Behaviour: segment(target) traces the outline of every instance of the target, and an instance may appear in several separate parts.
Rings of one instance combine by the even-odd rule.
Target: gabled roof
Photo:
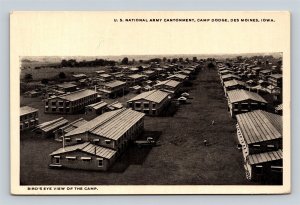
[[[108,104],[106,102],[102,101],[92,104],[86,106],[94,109],[96,109],[94,110],[100,109],[107,106]]]
[[[280,111],[281,110],[282,112],[283,108],[283,104],[279,104],[279,105],[275,107],[275,110]]]
[[[68,120],[63,118],[64,117],[60,117],[60,118],[50,121],[45,122],[40,124],[36,126],[37,129],[41,129],[42,131],[47,132],[52,131],[58,128],[67,124],[68,122]]]
[[[61,148],[51,153],[50,155],[57,155],[70,152],[77,151],[83,152],[99,157],[109,159],[113,157],[116,153],[116,151],[111,149],[96,145],[89,142],[85,142],[85,143],[73,145],[74,146],[66,146],[65,148]]]
[[[36,112],[39,110],[37,109],[32,107],[26,106],[24,106],[20,108],[20,116],[21,116],[31,113]]]
[[[169,79],[174,78],[185,79],[189,77],[187,75],[179,74],[174,74],[176,75],[172,75],[167,78]]]
[[[116,80],[114,81],[112,81],[108,83],[104,84],[104,86],[109,87],[113,87],[111,88],[116,87],[121,85],[125,85],[127,83],[122,81]]]
[[[85,89],[81,90],[70,93],[58,96],[56,97],[70,101],[75,101],[82,98],[92,95],[93,95],[98,93],[92,90],[83,90]]]
[[[97,117],[83,125],[72,131],[66,134],[65,136],[71,136],[79,134],[88,132],[97,135],[110,139],[116,140],[118,139],[125,133],[135,124],[141,119],[145,116],[145,114],[140,112],[135,111],[130,109],[123,108],[118,110],[107,112]]]
[[[251,144],[259,142],[272,140],[280,138],[282,138],[282,116],[264,111],[260,110],[257,110],[245,113],[236,115],[237,121],[240,129],[247,144]]]
[[[159,103],[168,97],[169,93],[164,92],[159,90],[154,90],[150,91],[144,92],[138,95],[127,101],[127,102],[134,101],[138,100],[143,99],[154,102]]]
[[[67,133],[75,129],[84,124],[88,122],[89,121],[84,120],[86,119],[80,118],[64,126],[59,128],[60,129],[64,131],[66,133]]]
[[[136,79],[145,77],[145,75],[137,74],[131,74],[133,75],[128,75],[129,79],[130,78]]]
[[[239,85],[246,86],[246,85],[243,81],[239,81],[239,80],[234,79],[229,81],[224,82],[224,86],[227,87],[229,87]]]
[[[164,85],[175,88],[180,84],[180,82],[173,80],[165,80],[167,81],[162,81],[156,84],[155,86]]]
[[[111,77],[111,75],[104,73],[105,74],[100,74],[99,76],[104,78]]]
[[[237,90],[228,91],[227,93],[230,103],[233,103],[248,100],[259,101],[257,102],[267,103],[267,101],[258,94],[253,92],[248,91],[240,89],[235,89]]]
[[[231,78],[240,79],[240,77],[236,75],[232,74],[224,74],[226,75],[221,75],[221,78],[224,79]]]
[[[250,165],[258,164],[268,162],[279,160],[281,160],[283,159],[283,155],[282,150],[278,150],[276,151],[266,152],[257,154],[249,155],[247,157],[248,161]]]
[[[61,88],[70,88],[75,87],[77,86],[71,83],[63,83],[61,84],[56,85]]]

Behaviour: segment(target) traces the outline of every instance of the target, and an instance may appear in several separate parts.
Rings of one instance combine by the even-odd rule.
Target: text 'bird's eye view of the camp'
[[[242,53],[244,54],[188,55],[153,55],[53,57],[20,57],[21,66],[20,71],[20,185],[281,185],[283,176],[282,121],[282,72],[284,68],[282,62],[282,53]]]

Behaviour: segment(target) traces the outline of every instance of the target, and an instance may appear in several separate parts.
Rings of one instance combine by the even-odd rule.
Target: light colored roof
[[[279,160],[282,160],[283,158],[283,154],[281,148],[280,150],[267,152],[256,154],[250,155],[249,154],[247,158],[250,165],[258,164],[268,162]]]
[[[140,112],[135,111],[131,109],[129,109],[124,108],[118,110],[107,112],[95,118],[87,123],[68,133],[64,136],[71,136],[87,132],[104,137],[110,139],[117,140],[141,119],[145,116],[145,114]]]
[[[128,76],[130,78],[136,79],[145,77],[145,75],[137,74],[133,74]]]
[[[260,73],[267,73],[272,72],[272,71],[268,69],[263,69],[265,70],[261,70]]]
[[[180,82],[173,80],[165,80],[167,81],[162,81],[156,84],[155,86],[164,85],[175,88],[176,87],[180,84]]]
[[[82,98],[96,94],[98,93],[96,92],[95,91],[86,89],[87,90],[81,90],[66,94],[58,96],[59,98],[64,99],[70,101],[75,101]]]
[[[73,77],[78,77],[76,78],[81,77],[86,77],[86,74],[74,74]]]
[[[116,101],[108,105],[108,108],[113,109],[119,109],[123,108],[122,102],[121,104],[119,101]]]
[[[168,97],[169,93],[164,92],[159,90],[154,90],[150,91],[144,92],[136,96],[129,100],[128,101],[128,102],[138,100],[143,99],[154,102],[159,103],[164,100],[164,99]]]
[[[232,103],[248,100],[250,100],[266,103],[268,102],[258,94],[253,92],[248,91],[240,89],[236,89],[236,90],[229,91],[227,92],[229,100]]]
[[[280,111],[278,110],[283,110],[283,104],[279,104],[279,105],[275,107],[275,110]]]
[[[233,78],[240,79],[240,77],[236,75],[232,74],[227,74],[225,75],[221,75],[221,78],[224,79],[231,78],[232,77]]]
[[[84,124],[88,122],[89,121],[87,121],[84,119],[82,118],[80,118],[60,128],[62,130],[66,133],[67,133],[75,129]]]
[[[37,109],[32,107],[26,106],[24,106],[20,108],[20,116],[21,116],[31,113],[36,112],[39,110]]]
[[[105,71],[103,70],[98,70],[100,71],[94,71],[98,74],[105,73]]]
[[[264,111],[260,110],[256,110],[249,112],[245,113],[236,115],[237,121],[241,131],[245,140],[248,144],[251,144],[259,142],[282,138],[282,116]]]
[[[77,86],[71,83],[63,83],[61,84],[56,85],[61,88],[70,88],[75,87]]]
[[[176,75],[172,75],[167,78],[174,78],[185,79],[189,76],[181,74],[180,74],[174,74]]]
[[[227,69],[225,69],[218,72],[221,74],[228,73],[232,73],[232,71]]]
[[[261,70],[263,68],[259,67],[253,67],[252,70]]]
[[[282,78],[282,74],[272,74],[268,77],[270,77],[278,79]]]
[[[105,78],[108,77],[111,77],[111,75],[107,74],[102,74],[98,76],[103,77]]]
[[[106,102],[102,101],[98,102],[93,104],[91,104],[86,107],[89,107],[95,109],[95,110],[100,109],[108,105]]]
[[[108,159],[112,158],[116,153],[116,151],[111,149],[96,145],[89,142],[85,142],[85,143],[73,145],[71,146],[66,146],[65,148],[61,148],[51,153],[50,155],[57,155],[61,154],[75,151],[79,151],[94,155],[95,156]]]
[[[126,84],[126,82],[115,80],[116,81],[112,81],[108,83],[104,84],[105,86],[110,87],[115,87]]]
[[[229,81],[224,82],[224,86],[227,87],[229,87],[239,85],[245,86],[246,85],[243,81],[239,81],[239,80],[234,79]]]
[[[143,72],[146,74],[151,74],[155,72],[156,71],[151,70],[147,70]]]
[[[37,129],[41,129],[42,131],[47,132],[52,131],[58,128],[67,124],[68,122],[68,120],[63,118],[64,117],[60,117],[60,118],[50,121],[45,122],[40,124],[36,126]]]

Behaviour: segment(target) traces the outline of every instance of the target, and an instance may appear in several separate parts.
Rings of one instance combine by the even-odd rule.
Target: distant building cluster
[[[66,168],[92,170],[106,171],[112,166],[117,158],[124,152],[131,143],[141,136],[144,130],[145,115],[154,116],[159,116],[163,115],[174,100],[178,103],[177,98],[180,94],[180,90],[186,82],[193,79],[202,67],[202,61],[182,64],[168,63],[161,65],[158,63],[153,63],[147,66],[142,65],[138,67],[114,66],[113,70],[105,69],[97,71],[91,75],[83,73],[73,74],[71,81],[43,86],[38,95],[24,96],[34,98],[41,96],[44,105],[42,111],[28,106],[21,108],[21,131],[31,128],[33,132],[40,136],[47,137],[53,137],[57,142],[62,143],[62,147],[49,154],[50,159],[49,166],[53,168]],[[79,114],[91,115],[96,116],[91,120],[87,120],[83,117],[72,121],[68,120],[66,116]],[[42,112],[47,115],[56,116],[58,117],[49,121],[39,123],[38,118],[38,112]],[[129,93],[135,96],[122,102],[119,102]],[[144,143],[151,143],[152,141],[148,139]],[[113,103],[110,101],[116,99]]]

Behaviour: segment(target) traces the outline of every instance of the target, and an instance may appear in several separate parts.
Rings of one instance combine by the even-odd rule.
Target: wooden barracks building
[[[148,115],[157,115],[161,114],[170,101],[170,93],[161,91],[159,90],[152,90],[150,91],[144,92],[127,101],[127,107],[137,111],[143,112]]]
[[[63,167],[76,169],[97,170],[105,171],[111,166],[118,155],[126,149],[130,141],[134,140],[143,132],[144,126],[144,118],[145,114],[129,109],[123,108],[115,111],[107,112],[69,132],[64,136],[65,144],[66,145],[50,154],[50,167]]]
[[[238,114],[260,109],[265,110],[267,105],[267,101],[262,97],[259,94],[244,90],[238,89],[236,90],[232,90],[227,92],[228,106],[228,110],[230,111],[230,115],[233,117],[237,114]]]
[[[241,147],[244,159],[246,175],[249,180],[261,180],[267,177],[274,177],[280,180],[282,176],[282,116],[261,110],[256,110],[254,111],[236,115],[237,121],[237,135],[239,143]]]
[[[65,94],[58,96],[54,96],[49,98],[45,100],[45,113],[53,113],[68,114],[72,114],[77,113],[85,109],[85,106],[94,103],[98,101],[98,93],[92,90],[80,90],[74,92]]]
[[[20,131],[26,130],[35,127],[39,122],[38,113],[38,109],[33,108],[28,106],[24,106],[20,108]]]

